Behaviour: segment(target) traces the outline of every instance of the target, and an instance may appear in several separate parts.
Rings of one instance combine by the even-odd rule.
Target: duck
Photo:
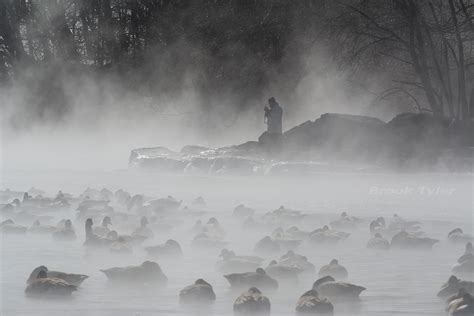
[[[203,279],[198,279],[192,284],[182,289],[179,294],[180,303],[210,303],[216,301],[216,296],[213,289],[212,285],[207,282]]]
[[[126,241],[124,237],[120,236],[118,236],[115,241],[111,243],[109,250],[111,253],[120,254],[130,254],[133,252],[132,248]]]
[[[336,281],[333,277],[329,276],[324,277],[319,279],[314,283],[312,288],[322,295],[323,297],[332,298],[340,300],[355,300],[359,299],[359,294],[367,288],[349,283]]]
[[[74,286],[78,287],[90,276],[82,274],[72,274],[63,272],[55,271],[51,271],[45,266],[39,266],[32,271],[27,281],[27,284],[31,284],[37,279],[40,272],[44,271],[47,278],[51,278],[60,279]]]
[[[301,230],[296,226],[292,226],[286,230],[286,234],[288,234],[291,238],[295,239],[299,239],[306,240],[310,238],[311,232],[309,231],[305,231]]]
[[[77,290],[77,286],[70,284],[62,279],[58,278],[48,278],[46,271],[42,270],[41,269],[35,279],[30,282],[27,286],[24,293],[28,296],[70,296],[73,292]]]
[[[269,236],[266,236],[257,242],[253,250],[257,253],[271,254],[280,252],[281,249],[280,244]]]
[[[216,263],[216,269],[223,273],[241,273],[259,268],[261,264],[261,261],[257,262],[252,260],[252,256],[236,256],[233,251],[229,251],[226,249],[222,249],[220,256],[223,259]]]
[[[252,287],[247,291],[238,296],[233,305],[233,310],[236,314],[253,315],[257,314],[260,315],[269,315],[271,308],[270,300],[265,296],[262,293],[257,287]]]
[[[320,298],[318,293],[315,289],[311,289],[303,294],[299,299],[296,304],[296,309],[297,314],[306,314],[327,315],[333,315],[334,308],[332,303],[326,298]]]
[[[265,271],[269,276],[274,278],[278,280],[289,279],[297,279],[298,275],[304,270],[302,270],[296,267],[279,264],[276,260],[272,260],[266,268]]]
[[[439,242],[439,240],[425,237],[419,237],[409,233],[403,230],[393,236],[390,245],[391,248],[415,249],[432,249],[433,245]]]
[[[224,276],[228,281],[233,288],[238,288],[252,286],[273,290],[276,290],[278,287],[278,281],[266,274],[265,270],[261,268],[257,268],[255,272],[235,273],[224,275]]]
[[[459,289],[464,288],[469,294],[474,295],[474,282],[462,280],[453,275],[452,275],[445,284],[442,285],[440,290],[437,295],[438,297],[443,298],[447,298],[452,295],[458,293]]]
[[[113,198],[115,202],[119,205],[123,207],[127,207],[126,206],[129,200],[130,202],[131,197],[130,193],[122,189],[115,190]]]
[[[53,239],[56,240],[69,241],[76,240],[76,236],[71,220],[67,219],[69,220],[64,220],[63,224],[60,222],[58,225],[58,229],[54,232],[52,234]],[[61,226],[64,225],[64,227]]]
[[[0,232],[8,234],[25,234],[27,231],[27,227],[15,224],[13,220],[12,219],[8,219],[0,223]]]
[[[264,261],[264,259],[258,256],[240,255],[236,255],[235,252],[224,248],[223,250],[222,248],[220,255],[218,256],[224,259],[234,259],[243,260],[255,263],[260,264]]]
[[[207,233],[203,232],[196,235],[192,241],[192,245],[193,247],[206,248],[221,248],[227,245],[227,242],[224,241],[220,238],[214,235]]]
[[[148,238],[153,238],[154,236],[154,234],[152,230],[148,227],[147,226],[149,223],[147,217],[143,216],[140,221],[140,226],[133,231],[132,233],[132,237],[135,236],[142,236]]]
[[[297,254],[292,250],[288,250],[287,253],[280,257],[278,263],[281,265],[298,268],[299,269],[304,273],[311,273],[309,274],[315,273],[315,265],[308,261],[307,257],[302,255]]]
[[[100,237],[105,237],[110,232],[110,228],[109,230],[108,225],[112,225],[112,222],[110,217],[105,215],[102,221],[101,226],[98,226],[93,228],[93,233],[96,235]]]
[[[349,216],[346,212],[342,212],[340,216],[337,220],[330,222],[331,227],[332,227],[336,229],[347,230],[351,231],[356,229],[358,225],[361,221],[359,218],[353,216]]]
[[[140,265],[136,266],[116,267],[107,269],[99,270],[105,274],[110,281],[119,282],[127,282],[141,284],[166,285],[168,280],[167,276],[163,273],[161,268],[158,263],[150,261],[145,261]]]
[[[369,240],[367,244],[367,248],[371,249],[380,250],[386,250],[390,249],[390,242],[386,239],[379,233],[375,233],[375,235],[370,239]]]
[[[206,207],[207,205],[203,197],[201,196],[198,197],[192,200],[191,205],[194,207]]]
[[[347,270],[344,266],[340,265],[337,259],[332,259],[328,265],[325,265],[320,268],[319,273],[319,277],[321,278],[326,276],[330,276],[336,279],[347,279],[348,275],[348,271]]]
[[[474,254],[472,244],[473,243],[470,242],[466,243],[465,250],[464,254],[458,258],[457,262],[460,263],[464,262],[464,261],[473,259],[474,258]]]
[[[127,211],[130,212],[135,212],[142,208],[144,204],[145,198],[144,196],[140,194],[136,194],[128,200],[126,207]]]
[[[303,241],[295,239],[294,239],[289,235],[283,232],[275,232],[273,238],[273,240],[277,242],[280,246],[281,249],[288,250],[293,250],[297,248],[301,243]]]
[[[90,218],[88,218],[85,223],[85,234],[86,240],[85,238],[84,246],[91,247],[102,247],[109,246],[114,240],[99,237],[93,233],[93,220]]]
[[[183,254],[180,244],[176,241],[172,239],[168,239],[164,244],[158,244],[160,245],[146,247],[145,249],[150,256],[163,257],[169,257],[178,258],[182,256]]]
[[[182,201],[179,201],[170,195],[165,198],[161,198],[149,201],[141,207],[144,208],[150,208],[156,215],[160,215],[169,213],[178,210],[182,203]]]
[[[317,229],[313,231],[310,235],[310,242],[318,244],[335,244],[346,239],[350,236],[350,233],[342,232],[334,230],[331,230],[326,224],[323,228]]]
[[[454,229],[448,233],[448,241],[452,242],[453,243],[464,243],[471,242],[471,244],[474,240],[473,236],[470,234],[464,233],[462,229],[460,228],[456,228]]]
[[[218,221],[215,217],[211,217],[208,221],[204,226],[202,231],[209,235],[216,237],[214,238],[223,239],[226,235],[225,231]]]
[[[28,228],[28,232],[30,233],[43,234],[49,234],[54,232],[55,230],[56,232],[56,227],[55,227],[51,225],[41,225],[40,221],[39,220],[35,220],[30,228]]]
[[[449,316],[470,316],[474,315],[474,299],[472,295],[468,293],[465,289],[462,288],[458,290],[458,293],[448,298],[447,303],[447,311]]]
[[[255,209],[253,209],[244,205],[245,204],[240,204],[234,208],[233,213],[232,213],[234,217],[243,218],[247,217],[252,216],[256,213]]]
[[[372,221],[369,225],[369,229],[371,233],[373,233],[383,229],[385,229],[386,225],[385,219],[382,217],[378,217],[378,218]]]

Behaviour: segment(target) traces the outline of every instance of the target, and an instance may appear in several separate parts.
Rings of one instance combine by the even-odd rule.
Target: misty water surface
[[[464,246],[448,244],[446,240],[447,233],[457,226],[471,233],[473,225],[473,177],[465,175],[322,174],[311,178],[223,177],[176,176],[124,171],[104,172],[77,172],[71,171],[47,172],[5,171],[2,175],[1,189],[26,190],[33,186],[53,195],[59,190],[77,195],[87,187],[101,188],[105,187],[113,191],[121,188],[133,193],[144,193],[150,196],[161,197],[170,194],[189,205],[193,197],[204,196],[208,212],[202,218],[217,217],[227,231],[228,247],[240,254],[251,254],[256,241],[272,231],[245,231],[231,216],[232,209],[241,202],[256,208],[259,214],[276,209],[281,205],[310,214],[318,214],[323,218],[320,227],[337,218],[342,211],[361,217],[391,216],[396,213],[405,218],[422,221],[422,230],[430,237],[442,240],[432,251],[402,251],[374,252],[365,248],[369,237],[368,226],[356,232],[345,242],[330,248],[303,245],[296,252],[306,256],[318,269],[335,257],[349,270],[349,282],[367,287],[358,303],[335,303],[335,315],[444,315],[445,303],[435,296],[439,288],[451,274],[451,268],[464,250]],[[145,251],[137,246],[132,257],[114,256],[105,251],[89,252],[82,245],[84,238],[83,227],[74,224],[79,239],[75,242],[53,242],[49,236],[1,236],[0,272],[1,315],[231,315],[233,302],[239,293],[230,289],[229,284],[215,268],[219,250],[193,250],[190,245],[193,235],[188,231],[197,218],[190,218],[183,228],[167,234],[158,234],[153,241],[146,241],[146,245],[161,243],[170,238],[176,239],[183,248],[184,256],[182,260],[158,260],[169,281],[168,286],[160,290],[152,289],[118,288],[110,285],[99,269],[140,263],[147,258]],[[53,270],[88,274],[90,278],[86,280],[72,298],[66,301],[41,300],[25,298],[24,292],[26,279],[33,268],[42,264]],[[280,287],[275,293],[263,292],[271,299],[272,315],[293,315],[296,301],[317,279],[316,275],[312,278],[300,278],[297,283],[280,283]],[[207,309],[187,309],[178,304],[179,289],[194,282],[198,278],[204,278],[213,285],[217,301]],[[70,214],[53,215],[58,218],[76,218],[72,210]],[[307,230],[319,227],[305,227],[303,222],[300,228]],[[267,257],[264,266],[273,258]]]

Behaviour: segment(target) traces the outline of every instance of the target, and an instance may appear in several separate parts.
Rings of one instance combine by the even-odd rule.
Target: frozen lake
[[[300,229],[313,230],[337,218],[342,211],[364,218],[390,217],[395,213],[405,218],[422,222],[422,230],[430,237],[440,239],[431,251],[412,251],[394,250],[377,252],[365,248],[370,236],[368,226],[363,226],[345,242],[332,247],[319,247],[303,244],[296,252],[306,256],[318,269],[335,257],[349,270],[349,282],[367,287],[357,303],[334,303],[336,315],[444,315],[445,303],[435,296],[442,283],[446,282],[457,259],[464,252],[464,245],[447,244],[447,233],[457,226],[472,233],[474,184],[472,175],[434,174],[424,175],[366,174],[322,174],[309,178],[243,177],[213,177],[157,174],[122,171],[64,171],[46,172],[6,171],[2,175],[0,189],[27,190],[32,186],[42,189],[52,196],[59,190],[77,195],[89,187],[101,189],[105,187],[113,191],[121,188],[130,192],[156,197],[172,195],[188,204],[198,196],[203,196],[207,203],[206,214],[202,215],[203,221],[214,215],[227,231],[228,248],[240,254],[251,254],[255,243],[264,236],[270,234],[271,230],[249,231],[230,215],[236,205],[243,203],[256,209],[259,214],[276,209],[281,205],[307,213],[319,215],[326,220],[319,223],[301,223]],[[158,290],[113,287],[98,269],[142,263],[148,257],[142,247],[135,248],[132,256],[114,256],[106,252],[92,253],[83,247],[84,234],[82,224],[74,223],[78,238],[76,242],[53,242],[50,236],[16,235],[1,236],[0,277],[1,315],[226,315],[232,315],[232,304],[239,292],[230,289],[229,284],[215,268],[219,249],[200,251],[191,248],[192,235],[188,230],[198,217],[192,217],[179,228],[167,233],[157,232],[154,241],[146,241],[146,245],[161,243],[170,238],[176,239],[183,248],[184,256],[182,260],[157,260],[169,280],[168,287]],[[52,270],[89,274],[90,278],[86,280],[72,298],[66,301],[29,299],[24,296],[25,282],[32,269],[43,264]],[[263,292],[271,299],[272,315],[292,315],[299,296],[310,288],[318,276],[301,278],[295,283],[282,283],[276,292]],[[203,278],[213,285],[217,301],[207,309],[185,308],[178,303],[178,291],[199,278]],[[52,214],[56,219],[75,218],[75,210],[67,214]],[[265,257],[265,265],[274,257]]]

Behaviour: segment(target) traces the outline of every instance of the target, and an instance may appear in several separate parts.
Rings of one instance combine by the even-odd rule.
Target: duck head
[[[170,239],[166,241],[165,244],[169,246],[178,247],[180,247],[179,243],[176,241],[172,239]]]
[[[47,278],[47,272],[43,270],[42,270],[38,273],[37,278],[38,279],[43,279]]]
[[[161,269],[157,262],[150,261],[146,261],[142,263],[141,266],[146,272],[151,273],[161,273]]]
[[[441,290],[437,293],[438,297],[446,297],[458,291],[459,290],[459,286],[460,280],[456,276],[452,275],[445,284],[442,285]]]
[[[338,265],[338,260],[337,259],[333,259],[330,261],[330,265]]]
[[[72,228],[72,224],[71,219],[70,221],[69,219],[65,221],[64,224],[66,229],[70,229]]]
[[[93,220],[90,218],[88,218],[85,223],[85,229],[86,237],[91,235],[92,233]]]
[[[102,224],[102,226],[107,227],[107,225],[112,225],[111,218],[109,216],[105,216],[103,219]]]
[[[197,285],[203,285],[208,286],[212,288],[212,286],[207,282],[203,279],[200,279],[196,280],[194,284]]]
[[[319,296],[318,292],[314,289],[312,289],[304,293],[301,297],[319,297]]]
[[[249,287],[248,293],[253,294],[251,295],[258,294],[262,294],[260,290],[259,289],[255,287],[251,287],[250,289]]]
[[[314,282],[312,289],[316,289],[322,284],[328,282],[333,282],[336,280],[332,277],[330,276],[327,276],[323,277]]]
[[[120,237],[119,237],[117,232],[115,230],[111,230],[113,231],[108,232],[107,237],[107,239],[113,240],[117,240],[117,242]]]
[[[48,270],[46,266],[40,266],[36,268],[31,272],[31,273],[27,281],[28,285],[30,283],[39,277],[40,272],[44,272],[46,274]]]
[[[146,227],[148,224],[149,223],[147,217],[145,216],[144,215],[141,219],[140,223],[141,227]]]
[[[266,274],[265,270],[261,268],[257,268],[256,271],[257,274],[262,275],[266,275]]]
[[[465,252],[468,253],[473,253],[473,249],[471,241],[470,243],[469,241],[466,245]]]

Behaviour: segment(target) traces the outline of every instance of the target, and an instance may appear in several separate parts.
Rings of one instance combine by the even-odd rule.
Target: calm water
[[[316,224],[301,222],[299,228],[307,230],[317,228],[338,217],[342,210],[359,217],[392,216],[395,212],[404,218],[423,221],[422,229],[428,236],[442,240],[430,251],[399,251],[377,252],[367,250],[365,246],[369,236],[368,229],[365,225],[344,243],[330,248],[303,245],[296,251],[307,256],[317,269],[335,257],[349,270],[349,282],[367,287],[361,295],[361,301],[355,304],[335,303],[335,315],[444,315],[444,303],[435,296],[440,286],[448,279],[452,267],[463,252],[464,246],[447,244],[446,237],[448,231],[458,226],[471,233],[473,225],[473,202],[474,188],[472,175],[334,175],[324,174],[308,179],[251,177],[247,178],[174,176],[121,171],[106,172],[3,172],[1,189],[26,190],[33,186],[40,188],[52,195],[59,190],[79,195],[86,187],[117,189],[122,188],[132,193],[142,193],[158,197],[170,194],[189,204],[192,199],[201,195],[206,199],[208,214],[203,215],[203,220],[215,215],[227,230],[228,247],[240,254],[251,254],[255,242],[272,231],[249,231],[242,229],[240,222],[230,216],[232,210],[237,204],[244,203],[257,209],[260,214],[276,209],[281,205],[311,214],[318,214],[322,220]],[[194,235],[188,232],[197,216],[185,220],[181,228],[166,234],[158,234],[153,241],[147,241],[146,245],[160,243],[172,237],[181,244],[184,254],[183,260],[162,260],[158,261],[169,280],[168,286],[162,290],[112,287],[98,269],[140,263],[148,257],[138,246],[132,256],[113,256],[107,253],[90,253],[82,245],[84,228],[75,224],[78,242],[53,242],[48,235],[2,236],[0,261],[1,315],[232,315],[232,304],[239,292],[231,291],[227,282],[215,268],[219,250],[196,251],[189,246]],[[88,278],[70,300],[62,301],[28,299],[24,295],[25,281],[33,268],[42,264],[53,270],[89,274]],[[281,283],[278,291],[266,294],[272,302],[272,315],[292,315],[297,298],[311,286],[318,276],[300,278],[297,283]],[[198,278],[204,278],[213,285],[218,299],[207,310],[183,308],[178,302],[178,291]],[[74,217],[74,210],[68,214],[52,214],[57,218]]]

